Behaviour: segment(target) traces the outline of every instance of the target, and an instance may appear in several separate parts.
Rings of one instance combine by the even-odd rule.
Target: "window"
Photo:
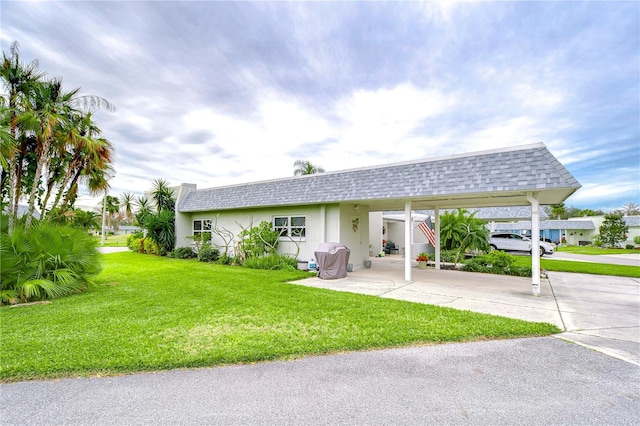
[[[203,234],[201,233],[206,232],[211,233],[212,225],[212,220],[208,219],[204,219],[202,220],[194,220],[193,223],[193,235]]]
[[[274,230],[278,232],[281,238],[291,238],[304,239],[306,236],[306,217],[302,216],[284,216],[282,217],[274,217],[273,224]]]

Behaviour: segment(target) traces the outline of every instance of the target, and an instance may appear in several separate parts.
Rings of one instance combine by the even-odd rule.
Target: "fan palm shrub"
[[[0,295],[2,304],[11,303],[11,304],[60,297],[79,292],[89,286],[94,278],[101,270],[100,259],[94,239],[81,229],[57,225],[47,222],[41,222],[34,225],[27,231],[23,225],[17,224],[10,235],[4,225],[0,239],[0,263],[2,267],[2,274],[0,278]]]

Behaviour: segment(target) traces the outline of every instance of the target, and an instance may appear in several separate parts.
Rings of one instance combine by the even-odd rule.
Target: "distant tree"
[[[75,209],[74,212],[73,222],[74,226],[82,229],[88,232],[93,229],[97,229],[100,228],[100,216],[97,212],[91,211],[87,211],[80,209]]]
[[[636,204],[632,202],[630,202],[623,205],[621,210],[618,210],[623,213],[624,216],[631,216],[640,215],[640,205]]]
[[[113,227],[115,231],[118,229],[122,218],[119,214],[120,212],[120,203],[117,197],[106,195],[106,221],[108,227]],[[101,213],[104,204],[105,200],[104,197],[97,208]]]
[[[310,162],[306,160],[296,160],[294,163],[294,175],[297,176],[306,175],[326,172],[321,166],[315,165]]]
[[[555,218],[559,220],[567,213],[567,210],[563,202],[562,204],[553,205],[551,206],[550,215]]]
[[[130,192],[126,192],[120,195],[120,203],[124,217],[127,223],[132,224],[135,218],[134,211],[134,206],[136,198],[134,194]]]
[[[624,223],[622,212],[606,214],[603,222],[599,229],[599,235],[602,243],[611,247],[618,246],[621,242],[626,240],[626,235],[628,231],[628,226]]]
[[[602,216],[605,214],[602,210],[598,209],[599,210],[585,209],[581,209],[580,212],[579,216],[583,216],[581,217],[588,216]]]

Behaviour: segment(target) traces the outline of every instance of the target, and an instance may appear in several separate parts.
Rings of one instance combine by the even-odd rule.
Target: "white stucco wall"
[[[368,256],[369,221],[367,206],[359,206],[357,210],[353,204],[345,205],[332,204],[323,206],[318,205],[271,208],[244,210],[232,210],[216,212],[176,213],[176,223],[177,247],[193,245],[193,241],[187,237],[193,235],[193,221],[209,219],[213,221],[214,228],[224,229],[233,233],[234,241],[229,248],[229,253],[233,255],[233,249],[237,240],[237,235],[245,228],[259,225],[263,220],[273,224],[273,218],[277,216],[306,216],[306,237],[299,242],[299,252],[295,243],[288,239],[281,239],[278,248],[278,253],[296,255],[299,260],[308,260],[314,256],[314,251],[321,242],[336,242],[344,244],[351,249],[350,261],[353,265],[354,270],[360,269]],[[212,237],[212,245],[217,246],[222,253],[225,249],[223,239],[213,232]],[[324,226],[321,226],[324,211]]]

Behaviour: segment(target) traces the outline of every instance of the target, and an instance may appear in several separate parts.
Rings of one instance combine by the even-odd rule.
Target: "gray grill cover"
[[[327,242],[329,243],[322,243],[316,248],[315,255],[318,263],[319,271],[319,278],[324,279],[332,279],[343,278],[347,276],[347,266],[351,250],[344,245],[339,243]]]

